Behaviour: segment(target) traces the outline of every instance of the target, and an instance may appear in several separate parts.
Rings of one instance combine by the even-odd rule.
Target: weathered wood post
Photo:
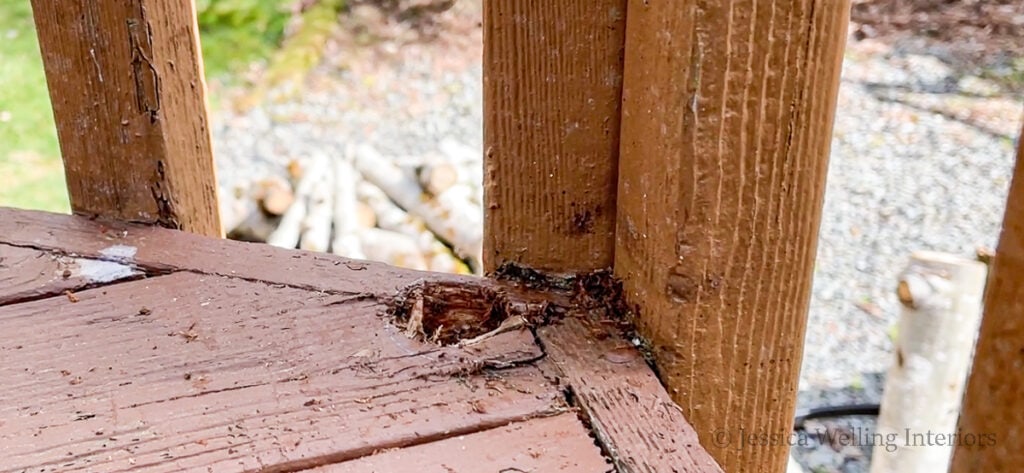
[[[833,121],[850,2],[836,0],[705,2],[692,0],[629,0],[624,75],[615,272],[624,280],[628,301],[638,307],[642,331],[650,337],[663,379],[699,435],[702,442],[727,472],[783,471],[788,453]]]
[[[220,236],[214,167],[206,115],[205,88],[193,0],[31,0],[58,131],[72,209],[76,213],[151,223],[212,236]]]
[[[559,273],[611,267],[614,241],[616,170],[619,147],[619,121],[626,0],[505,0],[484,2],[484,54],[485,218],[484,263],[488,273],[506,262],[512,262]]]
[[[984,312],[958,426],[952,443],[955,447],[950,472],[955,473],[1017,471],[1024,462],[1024,369],[1024,130],[1018,144],[1017,160],[1003,221],[1003,226],[986,291]]]

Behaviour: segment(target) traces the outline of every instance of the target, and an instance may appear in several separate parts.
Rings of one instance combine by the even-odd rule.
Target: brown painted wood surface
[[[101,284],[139,276],[140,272],[130,267],[116,263],[82,259],[42,252],[37,250],[0,245],[0,306],[8,304],[38,299]]]
[[[562,292],[541,292],[508,282],[411,271],[360,261],[204,237],[151,226],[107,222],[80,217],[0,208],[0,253],[22,257],[44,255],[44,261],[95,260],[146,273],[147,278],[76,291],[73,299],[51,289],[53,266],[0,265],[0,279],[49,297],[0,306],[0,324],[9,335],[0,339],[0,456],[0,472],[31,467],[48,471],[207,468],[217,471],[287,471],[357,460],[392,450],[412,450],[366,462],[416,460],[434,450],[440,466],[454,443],[501,439],[507,426],[526,444],[543,445],[549,450],[529,453],[530,461],[515,455],[510,441],[506,456],[493,448],[484,453],[498,462],[514,458],[549,466],[571,457],[580,472],[592,465],[595,443],[622,465],[649,468],[622,471],[719,471],[692,440],[692,432],[648,367],[619,348],[627,344],[618,334],[585,330],[573,318],[583,316]],[[409,339],[385,314],[385,304],[401,289],[426,285],[506,293],[515,299],[494,300],[508,311],[546,307],[545,302],[567,308],[566,319],[544,328],[538,345],[533,330],[513,329],[469,345],[441,347]],[[573,428],[563,437],[533,420],[567,414],[581,419],[584,429],[599,425],[602,433],[583,438]]]
[[[831,134],[849,7],[848,1],[807,0],[792,2],[708,2],[665,0],[631,0],[627,17],[615,271],[624,281],[628,301],[638,307],[642,331],[651,338],[663,380],[710,452],[728,472],[783,471],[790,445],[781,440],[765,445],[738,445],[740,435],[777,435],[777,440],[790,438]]]
[[[214,275],[230,276],[321,291],[358,293],[369,291],[380,294],[388,294],[417,280],[444,279],[463,280],[456,276],[399,269],[380,263],[354,260],[323,253],[286,250],[267,245],[213,239],[156,227],[105,220],[94,220],[68,215],[27,211],[0,207],[0,243],[18,246],[76,254],[82,256],[119,261],[157,272],[181,270]],[[108,256],[104,253],[128,255],[121,257]]]
[[[547,1],[514,0],[484,2],[485,214],[484,260],[488,273],[509,261],[539,269],[565,273],[611,267],[614,247],[615,197],[625,9],[626,0],[579,0]]]
[[[1024,410],[1024,334],[1024,137],[1018,144],[1017,161],[1004,215],[1002,230],[986,291],[984,312],[960,416],[950,473],[965,473],[987,471],[1017,471],[1024,462],[1024,418],[1021,414]]]
[[[454,437],[408,448],[388,451],[351,461],[318,468],[312,471],[319,473],[440,473],[465,472],[543,472],[596,473],[609,471],[612,467],[605,459],[589,434],[574,414],[569,413],[547,418],[538,418],[464,436]]]
[[[534,367],[482,370],[484,363],[512,364],[535,358],[541,353],[529,332],[508,332],[469,349],[443,348],[411,340],[379,317],[380,303],[372,299],[325,295],[227,278],[181,273],[78,292],[78,303],[59,297],[0,308],[0,323],[8,334],[0,344],[4,362],[0,368],[5,385],[0,397],[0,454],[6,472],[32,467],[33,471],[122,470],[165,471],[199,467],[222,471],[289,471],[360,457],[382,449],[403,447],[564,411],[564,396]]]
[[[203,69],[200,55],[194,6],[192,0],[31,0],[58,131],[72,209],[77,213],[151,223],[211,236],[220,236],[214,169],[206,112]]]
[[[572,388],[573,398],[588,419],[597,438],[603,443],[620,473],[697,472],[722,472],[721,468],[699,443],[697,435],[635,347],[621,337],[615,336],[603,326],[579,319],[568,319],[557,325],[541,327],[537,331],[548,355],[546,360]]]

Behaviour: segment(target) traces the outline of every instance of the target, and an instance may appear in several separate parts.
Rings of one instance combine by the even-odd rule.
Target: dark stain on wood
[[[592,212],[588,209],[573,214],[570,230],[570,234],[584,235],[593,233],[595,216],[599,215],[599,211]]]
[[[511,263],[506,263],[497,270],[493,280],[445,281],[418,282],[403,289],[389,301],[387,314],[410,335],[420,339],[447,345],[482,335],[499,328],[503,322],[513,317],[522,317],[527,326],[533,327],[550,324],[567,316],[584,316],[605,321],[620,328],[623,333],[636,334],[628,315],[629,311],[622,298],[622,285],[606,270],[569,275],[553,275]]]
[[[405,289],[390,302],[388,313],[409,333],[420,339],[448,345],[483,335],[496,329],[510,317],[521,316],[529,326],[546,324],[565,315],[565,305],[555,304],[543,294],[522,291],[512,287],[505,288],[482,281],[478,284],[459,282],[455,283],[438,281],[416,284]]]
[[[0,395],[14,410],[0,422],[0,455],[9,469],[60,468],[158,470],[169,465],[195,471],[293,471],[330,466],[339,471],[445,471],[453,447],[495,443],[503,447],[480,452],[490,463],[468,461],[465,471],[517,468],[523,471],[603,471],[602,451],[623,471],[717,472],[651,370],[645,367],[631,335],[630,312],[621,300],[622,286],[606,271],[556,276],[522,267],[505,267],[497,280],[418,272],[315,254],[201,237],[183,232],[0,208],[0,258],[0,294],[6,281],[27,280],[18,287],[60,296],[0,307],[0,323],[15,336],[0,342],[0,377],[9,381]],[[53,262],[73,254],[76,259],[99,259],[145,271],[148,279],[83,290]],[[438,317],[419,333],[452,326],[435,344],[408,338],[379,315],[407,311],[417,303]],[[111,246],[130,248],[133,256],[111,256]],[[25,255],[43,266],[21,265],[13,253]],[[512,331],[501,323],[518,316],[524,319]],[[62,293],[71,288],[79,302],[72,305]],[[34,442],[3,441],[30,437]]]

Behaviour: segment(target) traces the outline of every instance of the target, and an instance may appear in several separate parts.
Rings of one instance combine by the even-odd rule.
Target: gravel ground
[[[323,64],[311,72],[300,94],[277,91],[261,106],[240,113],[228,107],[215,117],[212,129],[221,189],[229,190],[269,174],[285,175],[285,169],[292,160],[302,162],[319,153],[341,156],[350,143],[368,143],[386,156],[415,159],[437,151],[439,142],[445,137],[482,150],[482,32],[479,27],[480,9],[474,2],[461,2],[432,22],[394,24],[387,12],[368,5],[357,7],[344,21],[358,26],[347,27],[327,45]]]
[[[847,53],[837,115],[800,388],[800,407],[879,401],[891,353],[890,331],[900,312],[893,287],[911,252],[934,249],[972,258],[978,246],[993,247],[997,238],[1013,159],[1013,139],[1019,128],[1021,102],[995,85],[947,66],[940,52],[868,40],[851,42]],[[435,151],[440,138],[449,137],[478,148],[482,146],[482,106],[479,10],[462,2],[444,16],[440,30],[410,32],[389,24],[385,13],[364,9],[357,12],[358,19],[384,25],[373,33],[384,38],[372,48],[358,47],[359,37],[350,35],[333,41],[326,63],[313,72],[302,95],[270,102],[244,113],[225,112],[215,118],[214,134],[221,184],[225,189],[269,173],[284,174],[287,163],[319,153],[341,154],[351,142],[369,142],[390,156],[420,156]],[[811,472],[866,472],[871,450],[815,441],[812,434],[808,446],[794,448],[794,455]],[[873,432],[873,418],[847,418],[807,424],[812,432]]]
[[[849,44],[840,91],[817,260],[801,380],[801,407],[880,401],[885,373],[891,362],[891,329],[898,319],[900,307],[894,291],[897,278],[914,250],[935,250],[973,258],[978,247],[994,248],[997,239],[1013,164],[1013,139],[1020,128],[1021,104],[1018,97],[1006,94],[993,84],[949,68],[940,53],[867,41]],[[815,472],[866,472],[871,449],[838,445],[831,448],[794,448],[794,453],[804,466]],[[816,432],[847,431],[865,440],[874,429],[874,418],[845,418],[826,421],[809,427]],[[863,443],[854,435],[850,443]]]

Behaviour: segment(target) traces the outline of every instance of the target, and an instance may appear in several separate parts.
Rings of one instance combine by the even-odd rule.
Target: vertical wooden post
[[[839,77],[849,12],[849,1],[832,0],[707,2],[694,0],[630,0],[627,15],[615,271],[624,281],[628,301],[638,307],[642,331],[651,339],[662,378],[713,456],[727,472],[781,471],[785,468],[790,438]]]
[[[221,235],[216,196],[216,184],[205,105],[205,86],[197,33],[196,17],[193,0],[31,0],[61,147],[72,209],[77,213],[152,223],[213,236]]]
[[[543,270],[569,272],[611,267],[614,247],[615,195],[626,0],[505,0],[484,2],[485,221],[484,264],[488,273],[506,262],[515,262]]]
[[[1002,230],[985,297],[985,307],[971,371],[955,438],[951,441],[955,447],[950,472],[955,473],[1010,471],[1017,471],[1024,462],[1024,394],[1024,287],[1024,130],[1018,144],[1017,161],[1005,211]]]

